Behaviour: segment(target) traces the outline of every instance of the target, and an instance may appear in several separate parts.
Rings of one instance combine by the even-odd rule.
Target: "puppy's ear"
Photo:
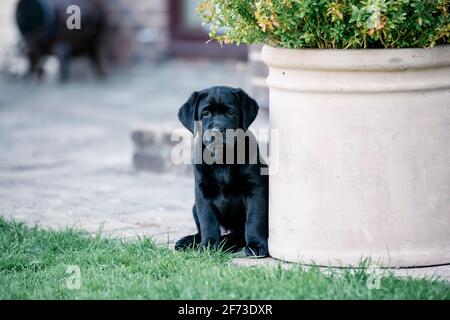
[[[197,109],[197,105],[200,97],[200,92],[193,92],[186,103],[183,104],[179,110],[178,115],[178,117],[183,126],[193,133],[194,133],[194,129],[195,113]]]
[[[242,117],[243,130],[246,131],[256,118],[256,117],[258,113],[259,107],[256,101],[252,98],[244,91],[238,88],[236,92],[241,102],[241,105],[240,105]]]

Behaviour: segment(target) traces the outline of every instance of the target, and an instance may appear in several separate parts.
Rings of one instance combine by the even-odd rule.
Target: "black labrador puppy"
[[[251,134],[247,130],[256,117],[259,109],[257,102],[240,89],[218,86],[193,93],[185,104],[180,109],[178,115],[180,122],[195,135],[198,131],[198,126],[201,126],[201,149],[203,153],[209,147],[211,142],[215,140],[216,146],[222,144],[221,161],[208,162],[204,161],[194,162],[195,185],[195,204],[193,208],[193,216],[199,233],[187,236],[176,242],[175,249],[180,250],[190,247],[216,247],[235,252],[245,247],[246,256],[268,257],[268,175],[262,174],[262,169],[267,167],[259,158],[259,150],[256,142],[256,151],[252,154],[250,147]],[[236,136],[228,137],[229,128],[235,130],[239,129],[246,134],[244,152],[236,142]],[[231,163],[225,160],[227,152],[234,152]],[[217,140],[217,133],[223,134],[226,139]],[[240,153],[245,152],[244,162]],[[226,235],[221,235],[221,229],[225,231]]]

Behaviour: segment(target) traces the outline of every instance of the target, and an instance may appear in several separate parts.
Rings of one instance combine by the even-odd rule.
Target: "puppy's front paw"
[[[175,250],[179,250],[194,249],[198,247],[200,242],[201,238],[199,234],[195,234],[197,235],[191,235],[184,237],[176,242],[175,246]]]
[[[261,258],[269,256],[268,251],[268,246],[267,241],[260,241],[262,242],[248,243],[245,249],[246,256],[249,256]]]
[[[202,249],[206,250],[210,249],[211,250],[216,250],[220,249],[220,240],[221,239],[217,238],[209,237],[211,238],[202,239],[201,246]]]

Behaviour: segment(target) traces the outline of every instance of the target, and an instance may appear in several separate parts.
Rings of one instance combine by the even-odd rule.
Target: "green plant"
[[[222,43],[230,43],[269,44],[273,46],[289,48],[386,48],[431,47],[441,44],[449,43],[450,27],[450,0],[289,0],[202,0],[197,9],[205,22],[211,26],[210,37]]]

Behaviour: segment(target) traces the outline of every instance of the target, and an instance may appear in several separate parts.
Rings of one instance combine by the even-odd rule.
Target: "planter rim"
[[[409,69],[420,69],[450,66],[450,45],[445,44],[430,48],[405,48],[383,49],[321,49],[309,48],[293,49],[274,47],[267,45],[263,45],[262,56],[263,61],[271,67],[310,70],[376,71],[393,71]]]

